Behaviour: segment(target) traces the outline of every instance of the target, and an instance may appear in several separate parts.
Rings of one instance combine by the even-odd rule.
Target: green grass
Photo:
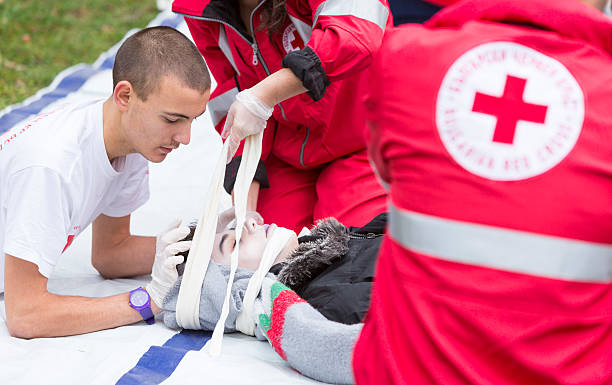
[[[78,63],[92,63],[98,56],[120,40],[130,28],[142,28],[152,20],[158,12],[154,0],[0,0],[0,109],[23,100],[49,84],[61,70]]]

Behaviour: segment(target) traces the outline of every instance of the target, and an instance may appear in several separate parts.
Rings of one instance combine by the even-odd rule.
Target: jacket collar
[[[172,4],[172,11],[178,13],[188,16],[202,17],[204,10],[209,4],[212,0],[195,1],[197,0],[174,0]]]
[[[612,20],[601,12],[577,0],[517,0],[513,1],[501,0],[465,0],[443,9],[425,24],[430,28],[453,27],[459,27],[469,21],[478,20],[514,24],[528,25],[536,28],[553,31],[565,37],[582,40],[590,44],[595,45],[612,54]]]
[[[228,24],[244,35],[248,36],[245,27],[240,18],[239,11],[239,5],[238,0],[175,0],[172,5],[173,12],[181,14],[188,17],[200,18],[204,18]]]

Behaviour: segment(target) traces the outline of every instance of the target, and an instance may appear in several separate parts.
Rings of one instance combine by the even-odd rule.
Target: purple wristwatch
[[[143,318],[147,324],[152,325],[155,321],[154,316],[151,309],[151,299],[149,294],[144,288],[140,287],[131,291],[130,290],[129,301],[129,305],[140,313]]]

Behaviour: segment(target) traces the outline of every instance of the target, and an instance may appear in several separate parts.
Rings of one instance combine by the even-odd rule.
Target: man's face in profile
[[[173,76],[168,75],[161,77],[157,86],[144,101],[137,96],[130,100],[130,105],[125,117],[125,135],[134,152],[138,152],[151,162],[157,163],[163,161],[170,152],[181,144],[187,145],[190,141],[191,125],[194,119],[204,113],[210,94],[210,90],[202,93],[183,84],[180,80]]]

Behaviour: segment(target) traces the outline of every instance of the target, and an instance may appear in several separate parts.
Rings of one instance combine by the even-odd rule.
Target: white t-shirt
[[[63,252],[77,235],[101,214],[113,217],[127,216],[149,199],[148,162],[141,154],[131,154],[116,159],[110,164],[105,148],[103,136],[103,101],[64,105],[51,112],[39,115],[23,126],[18,126],[0,136],[0,250],[0,292],[4,291],[4,265],[5,253],[35,263],[43,276],[49,277]]]

